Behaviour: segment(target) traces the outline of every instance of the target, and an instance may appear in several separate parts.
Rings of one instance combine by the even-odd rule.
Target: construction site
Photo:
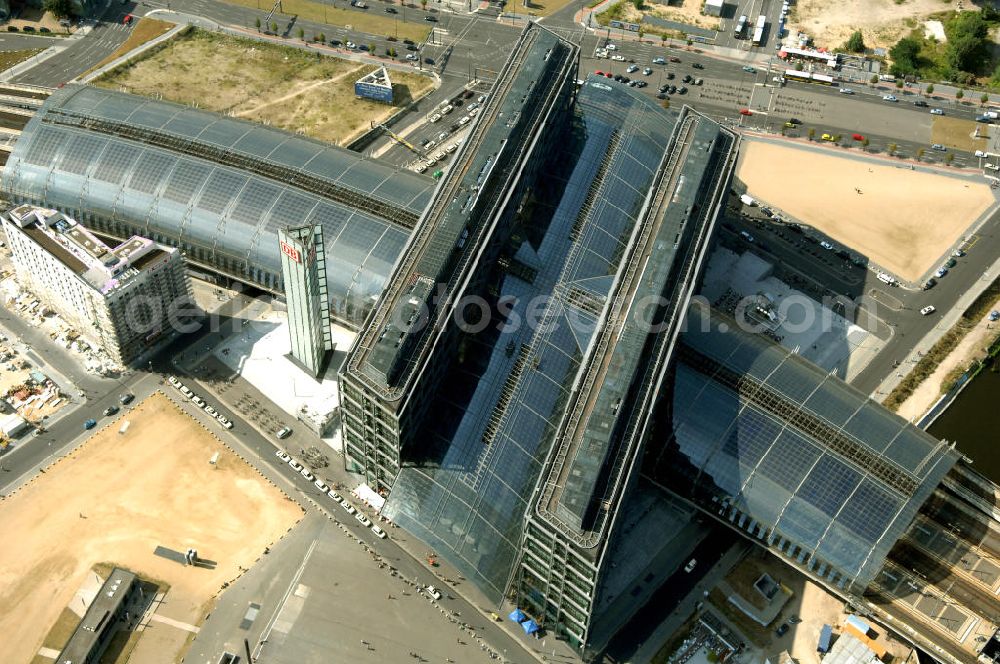
[[[0,639],[0,662],[31,662],[45,643],[52,650],[63,646],[45,639],[97,565],[108,562],[159,582],[165,593],[134,628],[143,635],[130,641],[137,661],[172,661],[184,654],[192,631],[211,610],[218,591],[253,565],[258,557],[301,518],[303,511],[164,395],[155,394],[109,424],[71,454],[52,463],[44,473],[0,503],[0,529],[8,540],[0,555],[0,629],[20,637]],[[202,565],[185,564],[184,551],[197,549]],[[163,628],[147,630],[152,622]],[[141,660],[152,653],[157,658]]]

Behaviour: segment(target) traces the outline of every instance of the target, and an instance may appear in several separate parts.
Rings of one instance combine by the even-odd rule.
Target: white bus
[[[738,39],[742,37],[745,30],[747,26],[748,21],[748,17],[745,15],[741,15],[735,25],[734,30],[734,38]]]
[[[755,27],[752,42],[754,46],[759,46],[762,42],[764,29],[766,25],[766,15],[762,14],[758,16],[758,18]]]

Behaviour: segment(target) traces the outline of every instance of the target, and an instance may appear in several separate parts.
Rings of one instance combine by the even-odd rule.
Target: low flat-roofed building
[[[22,205],[9,210],[1,219],[10,243],[13,262],[19,283],[59,314],[82,335],[104,350],[116,362],[125,366],[171,334],[171,320],[190,303],[191,297],[182,258],[178,250],[138,236],[132,236],[113,249],[79,223],[55,210]]]
[[[91,603],[81,621],[56,659],[57,664],[91,664],[100,660],[121,622],[127,622],[131,617],[128,612],[133,597],[140,592],[136,575],[127,570],[115,567]]]

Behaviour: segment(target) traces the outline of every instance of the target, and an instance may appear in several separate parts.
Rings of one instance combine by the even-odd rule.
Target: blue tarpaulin
[[[517,623],[522,623],[527,620],[527,616],[520,609],[516,609],[510,613],[508,617],[513,621]]]
[[[536,632],[540,629],[537,623],[533,620],[527,620],[521,624],[522,628],[523,628],[525,633],[530,635]]]

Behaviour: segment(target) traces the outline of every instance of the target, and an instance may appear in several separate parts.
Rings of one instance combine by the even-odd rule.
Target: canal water
[[[933,436],[956,442],[958,449],[973,460],[973,468],[1000,485],[1000,358],[996,358],[992,365],[978,374],[928,430]]]

